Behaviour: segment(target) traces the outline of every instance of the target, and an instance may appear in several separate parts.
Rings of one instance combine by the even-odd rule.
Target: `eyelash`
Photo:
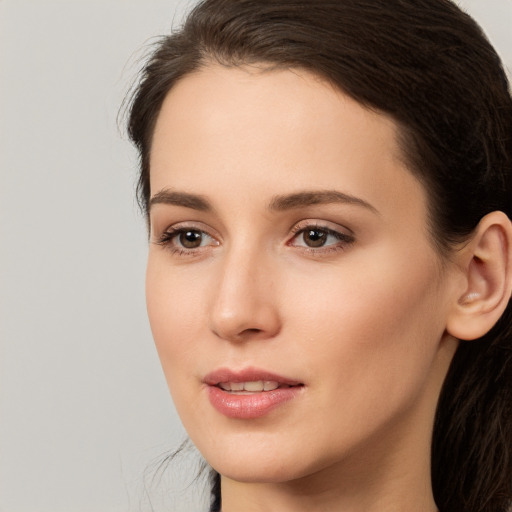
[[[300,223],[294,226],[291,231],[292,235],[291,239],[285,245],[295,247],[304,252],[316,256],[320,256],[336,252],[345,250],[355,242],[355,237],[351,234],[343,233],[332,229],[324,225],[317,223],[308,222],[306,223]],[[210,249],[214,246],[219,244],[218,240],[203,229],[193,226],[169,227],[159,238],[156,243],[171,251],[173,255],[189,257],[196,256],[198,252]],[[338,240],[335,244],[322,245],[315,248],[304,245],[296,245],[292,242],[300,236],[308,231],[319,231]],[[215,241],[215,243],[193,248],[186,248],[175,244],[176,239],[181,235],[190,232],[198,233]]]
[[[345,250],[356,241],[354,235],[341,232],[319,223],[313,223],[309,221],[309,222],[297,224],[291,231],[293,236],[287,244],[288,246],[297,247],[307,253],[317,256]],[[337,239],[337,243],[327,245],[323,245],[316,248],[305,246],[294,245],[292,242],[298,238],[300,234],[304,235],[307,231],[319,231],[324,233]]]
[[[196,248],[188,248],[177,246],[175,244],[175,240],[181,235],[190,232],[200,233],[203,237],[205,235],[213,240],[217,240],[213,236],[209,235],[205,230],[194,226],[182,226],[184,227],[169,228],[160,236],[156,243],[171,251],[172,255],[183,256],[195,256],[197,252],[206,248],[211,248],[211,246],[200,246]],[[218,240],[215,245],[219,245]]]

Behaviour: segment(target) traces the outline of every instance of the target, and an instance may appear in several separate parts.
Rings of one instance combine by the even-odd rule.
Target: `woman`
[[[142,157],[139,190],[151,234],[146,286],[148,311],[155,342],[176,407],[191,438],[212,468],[213,511],[324,511],[506,512],[511,503],[511,288],[512,102],[500,60],[474,21],[447,0],[206,0],[195,8],[180,31],[161,41],[143,72],[131,106],[129,132]]]

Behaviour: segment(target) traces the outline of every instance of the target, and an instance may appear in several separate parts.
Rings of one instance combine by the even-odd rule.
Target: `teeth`
[[[252,382],[245,382],[244,385],[244,389],[245,391],[254,392],[260,392],[264,390],[264,382],[262,381],[256,381]]]
[[[264,384],[264,391],[270,391],[278,388],[279,386],[279,384],[277,382],[273,381],[265,381]]]
[[[279,383],[275,381],[249,381],[247,382],[227,382],[219,383],[220,388],[226,391],[237,391],[258,392],[275,390],[279,387]]]

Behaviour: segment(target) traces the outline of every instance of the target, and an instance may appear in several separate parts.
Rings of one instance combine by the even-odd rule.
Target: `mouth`
[[[260,380],[258,381],[236,382],[222,382],[217,385],[219,388],[227,392],[237,394],[249,394],[272,391],[279,389],[283,389],[293,387],[293,386],[275,381],[266,381]]]
[[[254,419],[265,415],[274,409],[298,396],[304,388],[304,384],[292,379],[257,369],[250,368],[238,372],[227,369],[217,370],[207,375],[203,380],[207,387],[209,401],[216,410],[225,416],[238,419]]]

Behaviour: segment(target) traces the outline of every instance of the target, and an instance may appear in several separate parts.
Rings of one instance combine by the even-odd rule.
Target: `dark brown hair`
[[[362,104],[392,117],[399,127],[403,152],[410,170],[423,182],[429,195],[429,210],[432,236],[441,254],[449,251],[453,243],[468,237],[485,214],[500,209],[512,219],[512,101],[507,80],[498,56],[477,24],[450,0],[207,0],[197,4],[179,31],[161,39],[142,73],[131,103],[128,131],[140,154],[139,200],[146,214],[150,189],[150,154],[153,129],[164,98],[177,81],[213,61],[229,67],[257,62],[281,69],[302,68],[319,75]],[[480,340],[461,342],[448,373],[439,401],[435,422],[432,449],[432,480],[436,503],[442,512],[508,512],[512,500],[512,315],[510,303],[497,325]],[[213,510],[220,510],[219,476],[213,473]]]

